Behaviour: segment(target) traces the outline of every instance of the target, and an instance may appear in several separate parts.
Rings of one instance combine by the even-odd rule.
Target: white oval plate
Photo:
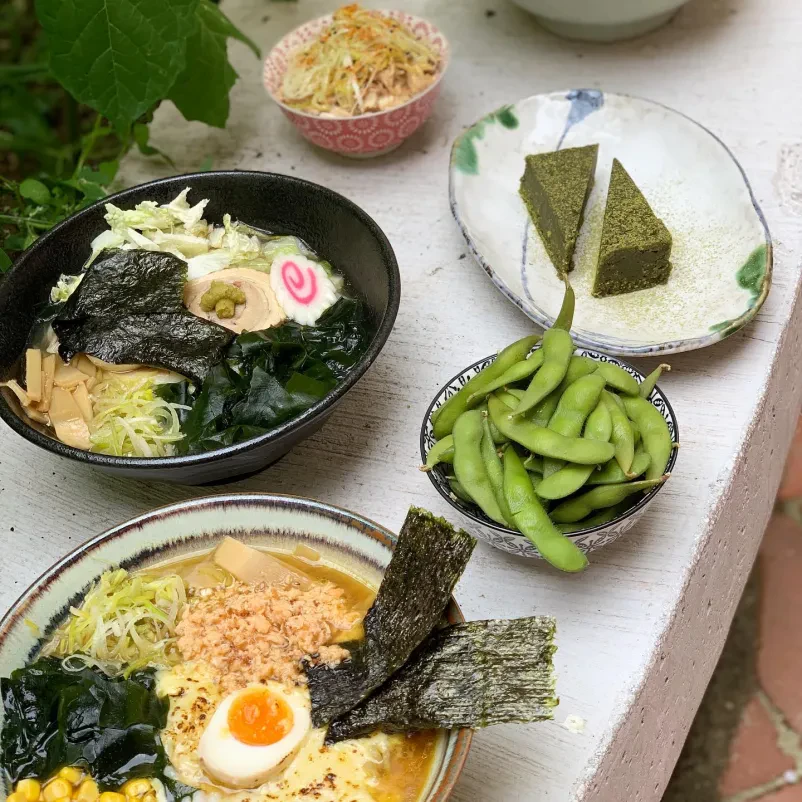
[[[560,307],[564,289],[517,192],[526,154],[599,143],[599,155],[594,187],[590,197],[570,279],[578,297],[572,333],[577,344],[619,355],[644,356],[693,350],[718,342],[750,322],[768,295],[771,280],[772,250],[769,231],[742,169],[725,145],[704,127],[678,112],[651,101],[593,90],[573,90],[532,96],[484,117],[454,140],[450,165],[450,199],[452,211],[475,258],[502,292],[539,326],[550,326]],[[614,297],[595,298],[590,295],[613,156],[620,160],[673,235],[671,276],[666,285]]]

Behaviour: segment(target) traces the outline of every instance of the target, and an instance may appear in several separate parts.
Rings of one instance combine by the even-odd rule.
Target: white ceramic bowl
[[[512,0],[516,5],[533,14],[544,28],[566,38],[593,41],[615,41],[639,36],[655,29],[666,23],[687,0]]]
[[[392,554],[396,536],[371,521],[333,506],[301,498],[262,494],[229,494],[180,502],[145,514],[117,526],[79,546],[42,575],[0,620],[0,676],[5,677],[34,657],[43,638],[47,638],[103,571],[115,566],[134,569],[211,550],[227,534],[252,545],[290,552],[300,543],[308,544],[321,555],[321,560],[377,587]],[[450,731],[431,774],[429,788],[421,802],[446,802],[453,789],[468,753],[472,736],[472,730]],[[447,613],[451,623],[464,620],[453,599]],[[0,801],[6,797],[0,779]],[[2,724],[2,709],[0,705],[0,728]]]
[[[465,527],[471,534],[506,552],[519,556],[542,559],[540,553],[526,537],[516,530],[499,525],[486,516],[476,505],[457,498],[452,494],[448,483],[447,466],[439,465],[426,474],[440,495],[453,507],[467,519]],[[615,541],[634,526],[665,484],[660,484],[645,494],[619,517],[607,523],[578,531],[567,536],[584,552],[588,553]],[[440,389],[427,410],[420,435],[420,446],[422,462],[435,442],[431,418],[434,411],[459,390],[472,378],[496,359],[495,353],[471,365],[452,378]],[[666,421],[673,442],[678,442],[678,424],[673,409],[659,387],[655,387],[648,399],[660,412]],[[575,353],[600,362],[609,362],[626,370],[640,383],[645,377],[632,366],[613,357],[589,349],[577,349]],[[674,448],[664,471],[670,473],[673,469],[678,455]]]

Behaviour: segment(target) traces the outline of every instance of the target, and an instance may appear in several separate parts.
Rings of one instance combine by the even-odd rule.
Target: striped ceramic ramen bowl
[[[232,494],[192,500],[157,509],[119,525],[84,543],[45,572],[12,606],[0,622],[0,676],[5,677],[36,657],[42,644],[106,569],[121,567],[131,571],[208,554],[226,536],[232,536],[249,545],[291,555],[300,546],[324,567],[331,567],[369,587],[378,588],[397,539],[390,531],[360,516],[335,507],[307,499],[265,494]],[[471,730],[447,731],[440,737],[426,778],[422,782],[419,802],[444,802],[451,795],[465,761],[472,737]],[[450,623],[464,620],[453,598],[447,613]],[[10,789],[3,787],[0,772],[0,800],[5,799]]]

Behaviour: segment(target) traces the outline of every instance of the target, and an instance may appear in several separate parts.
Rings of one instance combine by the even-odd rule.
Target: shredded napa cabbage
[[[440,56],[431,44],[417,37],[413,31],[397,20],[379,11],[363,9],[354,3],[334,11],[331,24],[312,41],[292,54],[281,86],[281,99],[293,108],[312,113],[350,116],[393,107],[405,102],[432,82],[440,64]]]
[[[58,303],[65,302],[75,290],[82,281],[84,274],[71,275],[62,274],[55,286],[51,289],[50,296],[51,303]]]
[[[173,456],[174,444],[183,438],[180,428],[178,410],[189,410],[187,406],[171,403],[158,396],[154,391],[154,381],[152,377],[130,379],[124,374],[109,373],[93,390],[94,402],[94,416],[90,424],[91,451],[118,456],[157,457]]]
[[[182,660],[176,644],[175,630],[186,602],[184,581],[176,574],[163,576],[131,575],[123,569],[104,573],[97,584],[87,593],[79,607],[71,607],[68,620],[60,626],[43,650],[43,656],[64,657],[66,667],[82,668],[86,665],[98,666],[109,673],[127,676],[144,667],[168,667]]]

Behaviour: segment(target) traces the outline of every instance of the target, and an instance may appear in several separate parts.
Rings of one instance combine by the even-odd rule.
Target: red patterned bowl
[[[423,124],[430,115],[440,91],[440,84],[449,62],[449,45],[443,34],[429,22],[401,11],[380,12],[403,23],[419,37],[428,41],[441,55],[440,69],[435,81],[425,90],[404,104],[391,109],[344,118],[327,118],[293,109],[279,99],[280,88],[290,55],[297,49],[316,37],[331,22],[332,14],[311,21],[295,29],[278,42],[265,61],[263,79],[267,92],[307,140],[323,148],[350,157],[369,157],[384,154],[397,147]]]

